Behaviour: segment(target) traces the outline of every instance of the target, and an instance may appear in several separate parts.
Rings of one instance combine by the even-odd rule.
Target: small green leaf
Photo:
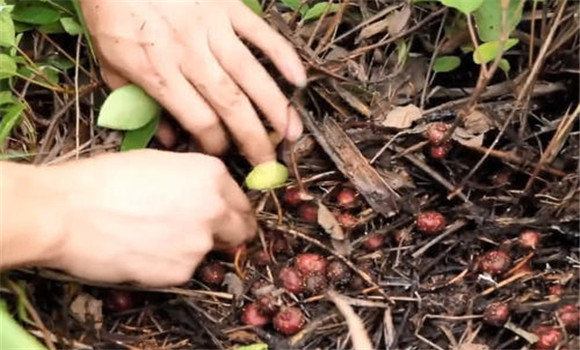
[[[402,40],[398,40],[400,41],[397,41],[397,65],[400,66],[405,62],[408,56],[410,47],[409,46],[406,41]]]
[[[271,189],[284,184],[288,177],[288,169],[283,165],[275,161],[264,163],[257,166],[252,170],[246,178],[246,184],[250,189],[261,190]]]
[[[15,43],[15,29],[13,21],[9,12],[3,9],[0,13],[0,46],[7,47],[12,47]]]
[[[340,9],[340,5],[336,4],[332,4],[328,2],[320,2],[311,7],[303,16],[303,20],[311,20],[320,18],[323,14],[328,6],[330,5],[330,8],[328,10],[327,14],[331,14],[336,12]]]
[[[474,13],[475,20],[480,39],[485,42],[500,40],[501,36],[502,11],[501,4],[502,0],[486,0],[482,6]],[[520,0],[509,0],[508,11],[506,21],[507,28],[506,28],[508,36],[514,30],[521,20],[523,6],[520,6]]]
[[[264,343],[258,343],[254,344],[236,347],[235,350],[268,350],[268,345]]]
[[[442,56],[435,59],[432,70],[437,73],[447,72],[452,71],[458,67],[461,63],[461,61],[459,57],[455,56]]]
[[[282,1],[286,6],[295,11],[299,9],[300,9],[299,13],[300,11],[301,16],[303,16],[309,11],[310,7],[305,3],[300,7],[301,0],[282,0]]]
[[[61,24],[59,20],[55,22],[39,26],[37,29],[41,32],[45,34],[58,34],[65,33],[65,29]]]
[[[70,35],[78,35],[83,34],[83,29],[81,25],[74,18],[70,17],[64,17],[60,19],[60,23],[66,32]]]
[[[74,67],[74,62],[66,58],[57,57],[53,57],[46,60],[44,63],[60,70],[65,71],[69,69]]]
[[[10,315],[6,304],[4,300],[0,300],[0,325],[2,325],[2,331],[0,334],[0,349],[16,349],[39,350],[46,350],[46,348],[33,336],[28,332],[17,322]]]
[[[511,67],[509,61],[503,58],[498,63],[499,68],[503,70],[505,73],[509,72]]]
[[[59,12],[49,4],[37,1],[17,1],[12,13],[12,18],[16,21],[24,23],[39,25],[44,25],[53,23],[59,20],[60,16]]]
[[[244,4],[248,7],[256,14],[261,17],[263,16],[263,11],[260,2],[257,0],[242,0]]]
[[[19,122],[21,114],[24,109],[24,105],[20,103],[16,103],[9,107],[7,109],[0,122],[0,146],[2,146],[6,139],[10,134],[14,126]]]
[[[156,117],[144,126],[138,129],[126,131],[121,146],[120,151],[126,151],[145,148],[149,143],[157,131],[157,127],[160,119],[158,115]]]
[[[445,6],[454,8],[462,12],[467,15],[476,10],[481,6],[484,0],[438,0]]]
[[[5,54],[0,54],[0,80],[3,79],[11,77],[17,74],[17,67],[16,63],[13,58]]]
[[[126,85],[112,92],[107,98],[102,106],[98,117],[97,124],[102,127],[119,130],[133,130],[141,128],[152,120],[159,113],[161,108],[157,102],[152,98],[141,88],[135,85]]]
[[[15,101],[15,100],[11,91],[0,91],[0,106],[11,103],[14,103]]]
[[[473,59],[475,63],[480,64],[489,62],[495,59],[495,58],[499,53],[499,41],[492,41],[481,44],[474,52],[473,55]],[[515,38],[510,38],[505,42],[503,50],[504,52],[508,50],[517,44],[519,40]]]

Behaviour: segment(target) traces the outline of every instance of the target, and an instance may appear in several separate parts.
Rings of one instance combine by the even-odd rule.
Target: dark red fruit
[[[396,243],[400,245],[403,245],[408,244],[411,240],[411,236],[409,231],[407,230],[400,230],[396,232],[395,233],[393,237]]]
[[[488,305],[485,310],[484,315],[484,321],[489,324],[496,326],[502,326],[506,323],[509,318],[510,314],[510,310],[508,304],[504,302],[496,302]]]
[[[350,279],[351,275],[349,268],[343,263],[340,261],[336,260],[329,263],[327,267],[327,271],[326,276],[329,281],[334,284],[338,284],[338,285],[347,283]]]
[[[258,327],[266,325],[270,320],[267,316],[261,313],[260,308],[257,302],[253,302],[246,306],[243,311],[242,318],[242,322],[247,325],[254,326]]]
[[[211,262],[201,267],[199,274],[202,281],[207,284],[212,285],[218,285],[222,283],[226,272],[225,267],[221,263],[217,262]]]
[[[310,253],[304,253],[297,256],[294,265],[303,275],[308,275],[314,273],[326,274],[327,261],[324,257],[318,254]]]
[[[536,249],[538,246],[540,242],[541,238],[540,233],[534,230],[527,230],[520,233],[519,238],[519,245],[523,248],[532,249]]]
[[[427,127],[427,137],[431,143],[436,144],[438,144],[444,137],[449,127],[446,123],[436,122],[431,124]]]
[[[228,260],[233,262],[235,259],[236,255],[244,255],[247,249],[247,246],[244,242],[243,244],[233,247],[223,250],[223,254],[227,257]]]
[[[479,267],[481,271],[487,273],[491,275],[497,275],[506,272],[510,268],[511,262],[511,258],[506,252],[497,250],[489,251],[482,256],[479,261]]]
[[[304,287],[305,292],[311,295],[316,295],[321,293],[325,291],[328,287],[328,283],[326,278],[324,274],[316,273],[312,273],[305,278]]]
[[[289,250],[289,246],[288,242],[285,237],[280,236],[276,236],[272,241],[272,249],[273,253],[278,254],[283,254],[288,252]]]
[[[563,294],[564,290],[564,287],[560,284],[556,284],[552,286],[551,286],[549,290],[550,295],[554,295],[558,296]]]
[[[342,228],[352,228],[358,225],[359,220],[354,215],[344,212],[346,213],[340,213],[336,214],[336,218]]]
[[[299,308],[295,307],[288,307],[281,310],[275,317],[273,321],[275,329],[281,333],[287,335],[291,335],[296,333],[301,330],[305,322],[304,316],[302,312]]]
[[[343,188],[337,195],[336,202],[337,200],[337,205],[338,205],[342,207],[349,208],[356,206],[356,205],[358,201],[355,191],[349,188]]]
[[[550,350],[555,348],[562,339],[562,332],[556,328],[551,326],[542,325],[537,327],[532,332],[540,338],[534,345],[534,349],[541,350]]]
[[[135,299],[134,294],[128,291],[120,290],[109,290],[106,295],[105,304],[107,308],[115,312],[121,312],[126,311],[135,307]]]
[[[270,258],[267,252],[265,252],[265,251],[261,249],[257,251],[252,255],[252,260],[255,265],[259,267],[267,266],[270,262]]]
[[[299,217],[305,221],[309,222],[316,223],[318,219],[318,208],[316,204],[308,202],[309,203],[302,203],[298,209],[298,213]]]
[[[445,228],[446,224],[446,219],[441,213],[434,211],[427,211],[419,214],[416,221],[417,227],[421,232],[429,234],[435,234],[441,232]]]
[[[303,202],[302,197],[301,199],[300,189],[296,187],[291,187],[293,188],[288,188],[284,193],[284,203],[285,203],[290,206],[296,206]]]
[[[297,269],[290,267],[284,267],[279,271],[278,277],[283,288],[292,293],[301,293],[304,287],[304,283],[303,278],[301,274]]]
[[[264,295],[260,297],[259,297],[256,302],[258,305],[260,313],[266,316],[270,317],[274,316],[276,312],[278,312],[279,309],[278,304],[277,306],[273,297],[269,295]]]
[[[379,233],[370,233],[364,241],[363,244],[366,250],[369,251],[374,251],[379,249],[383,246],[384,242],[384,235]]]
[[[507,171],[500,171],[492,176],[491,179],[492,183],[497,186],[504,186],[508,184],[510,180],[510,173]]]
[[[357,263],[357,267],[362,271],[369,275],[374,282],[378,278],[373,270],[373,264],[370,260],[366,260],[359,263]],[[349,284],[352,289],[359,290],[366,286],[366,282],[357,274],[351,278]]]
[[[431,146],[429,150],[429,152],[430,156],[434,159],[441,159],[445,158],[448,153],[451,149],[451,144],[449,143],[445,143],[445,144],[437,146]]]
[[[513,275],[521,274],[526,273],[533,273],[533,269],[530,263],[528,262],[524,264],[523,264],[513,271]]]
[[[576,305],[572,304],[568,304],[563,306],[557,310],[557,314],[568,331],[573,331],[578,329],[580,325],[580,310]]]

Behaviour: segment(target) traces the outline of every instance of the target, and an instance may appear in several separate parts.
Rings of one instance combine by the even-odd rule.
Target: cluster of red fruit
[[[427,127],[426,134],[427,139],[431,142],[431,145],[429,151],[432,158],[437,159],[443,159],[451,149],[451,142],[447,141],[441,144],[441,140],[442,141],[449,128],[447,124],[440,122],[436,122],[431,124]]]
[[[310,223],[317,223],[318,219],[318,205],[313,201],[309,200],[308,196],[301,192],[299,188],[294,187],[286,190],[284,194],[284,203],[291,207],[296,207],[298,216],[303,220]],[[338,192],[335,199],[337,207],[344,209],[351,209],[357,206],[359,202],[357,194],[354,190],[345,187]],[[346,210],[335,210],[336,219],[343,228],[354,228],[358,223],[358,219],[351,213]]]
[[[554,349],[559,345],[563,338],[563,333],[558,327],[547,325],[537,325],[530,330],[540,339],[534,344],[534,349],[541,350],[550,350]],[[484,314],[484,321],[488,324],[496,326],[503,326],[508,320],[510,316],[510,310],[509,305],[505,302],[495,302],[487,305]],[[565,329],[569,332],[577,332],[580,328],[580,311],[577,305],[569,304],[561,307],[555,312]]]
[[[301,330],[305,322],[305,318],[300,308],[294,306],[282,307],[281,308],[273,296],[265,295],[260,297],[255,301],[249,304],[244,308],[242,316],[242,322],[247,325],[258,327],[264,326],[272,321],[275,329],[280,332],[287,335],[294,334]]]

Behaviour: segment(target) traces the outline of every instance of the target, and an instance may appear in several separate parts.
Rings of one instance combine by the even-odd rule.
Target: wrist
[[[21,266],[41,265],[59,254],[59,248],[64,240],[62,200],[66,198],[60,186],[55,185],[62,179],[55,179],[50,168],[37,167],[28,165],[5,162],[0,162],[0,270]]]

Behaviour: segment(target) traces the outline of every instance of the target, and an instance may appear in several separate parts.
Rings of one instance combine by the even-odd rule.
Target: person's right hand
[[[216,158],[199,154],[174,153],[149,150],[142,150],[125,153],[109,154],[45,169],[54,189],[61,193],[60,204],[51,204],[59,207],[62,224],[58,247],[41,264],[60,269],[85,279],[106,282],[134,282],[151,286],[165,286],[181,284],[189,279],[205,254],[217,246],[223,248],[240,244],[255,235],[256,223],[248,199],[229,174],[225,166]]]

